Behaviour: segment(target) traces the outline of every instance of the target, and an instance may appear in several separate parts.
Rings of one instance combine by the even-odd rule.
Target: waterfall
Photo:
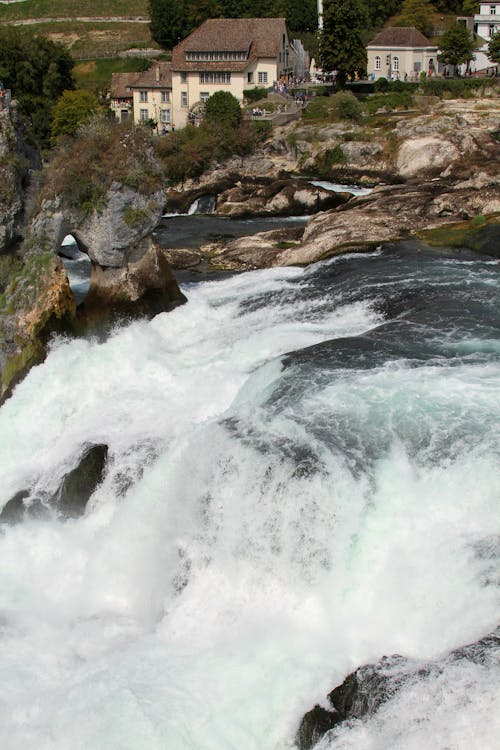
[[[0,744],[3,749],[123,750],[284,750],[291,747],[301,716],[356,667],[395,653],[414,659],[434,659],[493,630],[498,618],[500,377],[498,262],[462,253],[443,255],[409,244],[336,258],[307,268],[273,268],[182,286],[189,303],[171,312],[116,328],[106,341],[56,338],[45,362],[32,370],[0,410],[0,508],[19,490],[29,490],[30,498],[49,496],[89,443],[109,446],[105,476],[80,518],[66,520],[50,507],[46,516],[3,527],[0,536],[0,646],[3,692],[0,704]],[[372,719],[358,720],[338,734],[339,748],[494,750],[498,741],[498,667],[457,662],[431,674],[422,672]]]
[[[215,196],[211,195],[202,195],[197,198],[191,205],[188,211],[188,215],[197,214],[210,214],[214,212],[215,208]]]

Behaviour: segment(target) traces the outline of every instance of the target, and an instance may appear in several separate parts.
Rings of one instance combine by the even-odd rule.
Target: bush
[[[362,109],[360,103],[352,93],[348,92],[339,92],[330,97],[330,106],[333,114],[337,119],[348,120],[355,122],[359,122],[362,117]]]
[[[241,123],[242,119],[242,113],[240,105],[237,99],[229,91],[217,91],[210,96],[205,105],[205,121],[222,124],[230,128],[238,127]]]
[[[243,95],[245,100],[250,103],[258,101],[267,98],[268,94],[268,89],[264,87],[256,87],[251,89],[247,89],[243,91]]]
[[[375,114],[377,110],[384,108],[388,111],[400,109],[407,109],[413,105],[413,94],[411,89],[400,93],[394,92],[374,94],[365,100],[364,105],[366,112],[371,115]]]

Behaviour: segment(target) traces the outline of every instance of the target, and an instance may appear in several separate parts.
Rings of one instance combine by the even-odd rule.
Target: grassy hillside
[[[0,4],[0,23],[10,23],[19,24],[29,21],[27,28],[64,45],[75,59],[87,59],[113,56],[130,47],[157,47],[150,36],[148,18],[148,0],[26,0],[6,5]],[[107,20],[95,21],[84,21],[71,20],[77,18],[98,18]],[[137,18],[147,20],[139,23]],[[128,22],[120,19],[135,19]],[[112,21],[113,17],[121,20]]]
[[[117,16],[130,17],[148,16],[148,0],[25,0],[6,5],[0,4],[0,22],[36,18],[64,17],[70,19],[78,16],[85,17],[97,16],[102,17],[113,17]]]

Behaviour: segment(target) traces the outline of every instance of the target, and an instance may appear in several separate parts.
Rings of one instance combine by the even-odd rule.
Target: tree
[[[369,28],[374,29],[383,26],[386,20],[395,14],[401,8],[401,0],[362,0],[362,3],[365,8],[366,15]]]
[[[431,0],[404,0],[400,12],[394,20],[394,25],[401,27],[415,27],[425,35],[428,36],[432,34],[433,26],[433,15],[435,10],[430,1]]]
[[[492,62],[496,63],[500,63],[500,30],[491,36],[488,47],[488,57]]]
[[[18,101],[19,109],[31,126],[35,138],[42,147],[49,146],[52,107],[64,90],[72,89],[74,85],[72,74],[73,62],[70,55],[61,45],[43,37],[39,37],[19,28],[5,27],[0,29],[0,77],[6,88],[11,88],[13,97]]]
[[[362,31],[366,22],[364,10],[358,0],[325,0],[323,8],[323,29],[320,36],[319,49],[319,61],[324,71],[337,71],[337,80],[342,85],[349,76],[354,77],[355,73],[362,74],[366,71],[366,51],[362,36]]]
[[[462,9],[463,14],[467,16],[472,16],[479,12],[479,0],[463,0]]]
[[[186,0],[149,0],[150,22],[150,29],[153,39],[165,48],[170,49],[179,43],[192,29],[190,26],[188,16],[188,9]]]
[[[219,90],[209,97],[205,105],[205,118],[206,122],[214,125],[218,124],[224,127],[234,128],[238,128],[242,120],[242,113],[240,105],[237,99],[230,92]]]
[[[78,90],[74,91],[65,91],[56,103],[53,109],[53,116],[51,128],[52,138],[54,139],[61,135],[73,135],[76,131],[79,125],[87,121],[99,108],[99,102],[97,96],[89,91],[85,90]]]
[[[447,65],[457,66],[461,64],[465,64],[469,66],[470,61],[474,59],[474,43],[470,36],[466,27],[460,24],[455,24],[439,39],[439,47],[441,51],[438,56],[438,60]]]
[[[219,0],[188,0],[187,11],[189,24],[191,28],[195,28],[202,24],[206,19],[213,18],[219,18],[222,14],[222,9],[218,1]]]

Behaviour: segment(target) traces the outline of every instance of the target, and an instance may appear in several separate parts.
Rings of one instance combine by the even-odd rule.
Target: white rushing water
[[[500,366],[462,360],[450,368],[431,360],[416,369],[403,360],[328,373],[320,367],[294,379],[295,397],[280,389],[287,377],[280,355],[328,340],[361,334],[382,320],[369,301],[353,301],[327,286],[321,299],[308,293],[312,269],[272,269],[186,287],[189,302],[175,311],[117,329],[107,341],[57,340],[44,364],[34,369],[0,410],[0,507],[21,488],[53,489],[76,461],[84,443],[107,443],[111,457],[104,482],[94,494],[85,515],[77,520],[33,519],[4,528],[0,535],[0,747],[4,750],[277,750],[292,747],[300,717],[359,665],[396,652],[417,659],[430,659],[484,635],[498,623],[498,587],[484,583],[491,574],[492,556],[476,554],[479,546],[499,532],[498,443]],[[417,683],[381,714],[339,736],[339,748],[492,750],[498,746],[499,673],[465,667],[441,675],[442,685]],[[350,450],[335,451],[322,434],[344,438]],[[481,439],[472,444],[465,426],[471,424]]]

